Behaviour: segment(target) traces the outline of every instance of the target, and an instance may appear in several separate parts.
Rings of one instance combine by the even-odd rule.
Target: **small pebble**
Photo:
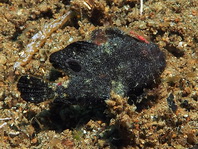
[[[0,54],[0,64],[4,64],[3,65],[5,64],[7,60],[5,55],[4,54]]]

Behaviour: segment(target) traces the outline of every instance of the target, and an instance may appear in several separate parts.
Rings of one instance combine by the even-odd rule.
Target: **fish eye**
[[[73,70],[75,72],[80,72],[82,68],[81,67],[81,66],[77,60],[70,60],[66,63],[68,63],[69,68]]]

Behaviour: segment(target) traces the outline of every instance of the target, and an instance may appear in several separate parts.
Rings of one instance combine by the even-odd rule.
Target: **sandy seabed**
[[[167,1],[163,0],[150,0],[144,1],[143,14],[139,15],[140,2],[136,0],[75,0],[71,1],[67,0],[11,0],[1,0],[0,3],[0,107],[0,148],[52,148],[56,149],[63,148],[151,148],[174,148],[178,149],[191,148],[197,148],[198,144],[198,31],[198,0],[171,0]],[[132,104],[127,102],[127,98],[123,98],[117,95],[112,94],[112,98],[107,101],[104,106],[91,106],[84,108],[77,106],[70,106],[62,104],[53,104],[51,100],[39,104],[27,103],[20,98],[20,94],[17,90],[16,84],[19,77],[26,74],[48,78],[52,68],[48,58],[50,54],[63,48],[74,41],[85,40],[90,38],[91,31],[98,28],[105,28],[110,26],[119,28],[127,33],[134,32],[157,44],[166,55],[167,66],[160,79],[161,80],[157,87],[145,90],[145,95],[140,103]],[[27,45],[33,42],[32,37],[40,31],[44,31],[46,25],[61,17],[69,11],[75,12],[70,19],[54,30],[47,28],[51,34],[47,34],[45,40],[39,39],[35,42],[43,42],[28,63],[22,67],[18,67],[14,70],[14,64],[21,61],[23,55],[28,47]]]

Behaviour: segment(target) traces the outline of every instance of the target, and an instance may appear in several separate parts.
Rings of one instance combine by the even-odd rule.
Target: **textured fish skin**
[[[35,77],[29,76],[23,76],[18,80],[17,87],[18,89],[21,93],[21,98],[22,98],[27,101],[35,103],[39,103],[51,98],[54,97],[54,92],[52,88],[50,88],[48,83],[47,83],[43,80]]]
[[[54,97],[58,100],[62,100],[72,104],[83,103],[93,103],[98,101],[102,101],[110,97],[110,92],[112,91],[123,96],[127,96],[134,90],[146,87],[152,84],[154,80],[158,78],[165,68],[166,64],[164,53],[153,43],[146,43],[138,40],[130,36],[115,28],[110,28],[101,30],[103,29],[93,31],[91,41],[78,41],[71,44],[61,50],[51,54],[49,60],[55,68],[62,71],[69,76],[69,82],[67,87],[57,86],[54,92]],[[32,101],[24,97],[25,90],[18,85],[19,90],[26,101]],[[24,81],[20,79],[18,84],[20,84]],[[39,102],[45,99],[43,98],[38,100]]]

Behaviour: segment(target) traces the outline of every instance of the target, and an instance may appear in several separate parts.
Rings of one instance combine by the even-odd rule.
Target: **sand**
[[[75,0],[71,1],[47,0],[4,0],[0,2],[0,112],[0,148],[52,148],[56,149],[69,148],[160,148],[174,148],[178,149],[198,147],[198,29],[198,0],[175,0],[166,1],[160,0],[149,1],[144,1],[143,12],[140,16],[140,2],[136,0]],[[132,31],[139,35],[143,36],[149,41],[155,42],[166,55],[167,66],[160,78],[158,85],[152,88],[146,89],[139,102],[133,103],[126,97],[124,98],[112,93],[112,98],[106,101],[104,105],[96,105],[87,107],[75,106],[77,105],[70,106],[62,104],[55,104],[51,101],[47,101],[39,104],[27,103],[21,98],[16,86],[17,81],[20,76],[28,74],[35,76],[39,76],[44,79],[48,78],[52,68],[52,66],[48,59],[49,55],[54,52],[60,50],[69,44],[76,41],[89,39],[91,31],[100,28],[105,28],[110,26],[118,28],[129,34]],[[24,54],[31,54],[26,52],[30,44],[37,45],[37,49],[30,57],[28,62],[21,66],[15,64],[22,61]],[[54,30],[48,26],[68,12],[73,12],[69,19],[58,26]],[[44,40],[41,38],[33,39],[40,30],[45,36]]]

